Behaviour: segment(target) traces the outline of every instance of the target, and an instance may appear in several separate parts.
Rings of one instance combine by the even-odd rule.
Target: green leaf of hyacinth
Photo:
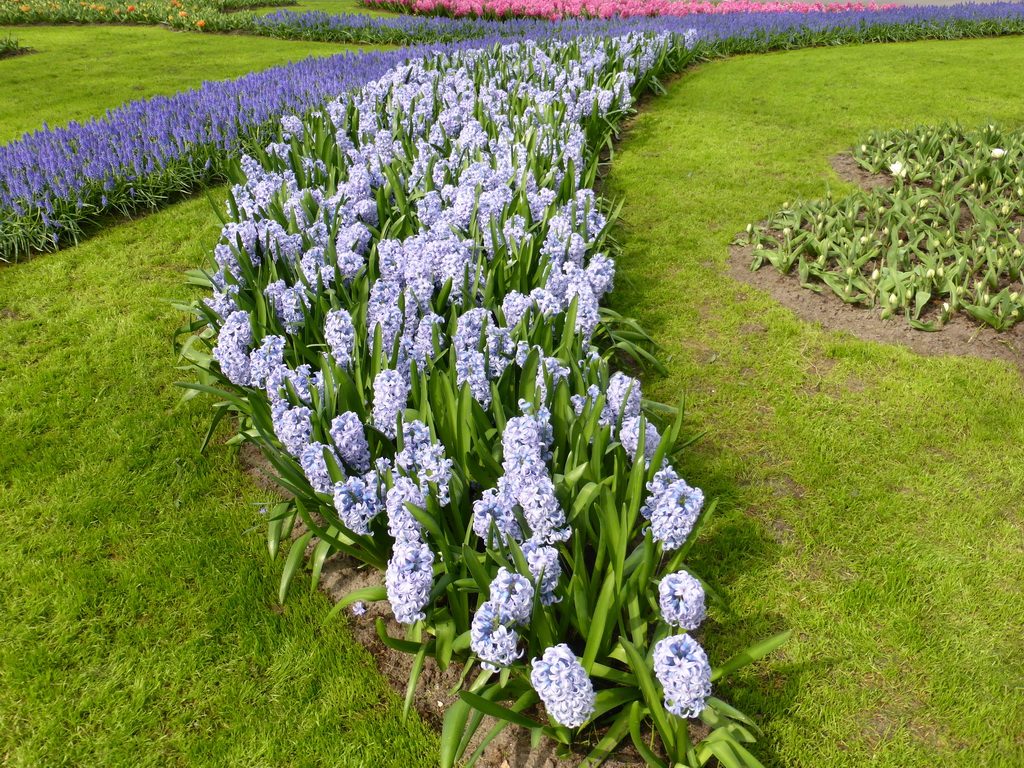
[[[340,600],[335,605],[326,617],[330,619],[337,615],[347,607],[357,602],[363,601],[372,602],[378,602],[387,599],[386,589],[382,586],[373,586],[351,591]]]
[[[500,719],[483,738],[470,758],[467,764],[472,765],[482,755],[486,748],[511,721]],[[539,698],[533,690],[529,690],[520,696],[512,706],[511,711],[517,712],[537,702]],[[542,733],[556,739],[557,735],[550,727],[531,728],[531,743],[537,746]]]
[[[623,711],[616,718],[594,748],[585,758],[580,765],[580,768],[597,768],[616,748],[629,731],[629,715],[628,711]]]
[[[602,645],[605,641],[605,632],[608,620],[614,612],[612,607],[619,586],[614,578],[610,575],[605,581],[595,607],[581,664],[588,673]]]
[[[434,624],[434,632],[436,639],[436,658],[442,672],[446,671],[451,661],[456,631],[455,625],[453,621],[449,620]]]
[[[653,752],[643,739],[641,729],[642,718],[645,711],[640,702],[634,702],[628,711],[630,736],[634,746],[648,765],[657,768],[668,768],[668,765]]]
[[[408,654],[415,654],[419,652],[421,648],[421,643],[398,639],[391,637],[388,633],[383,618],[377,617],[376,626],[378,635],[383,643],[390,648]]]
[[[311,560],[311,575],[310,590],[314,593],[317,591],[324,562],[331,552],[331,545],[329,541],[325,540],[321,540],[315,547]],[[337,529],[331,528],[332,533],[337,534]]]
[[[734,745],[732,742],[719,739],[712,739],[710,736],[702,741],[699,746],[698,752],[702,757],[702,762],[705,762],[708,754],[712,755],[717,758],[723,768],[744,768],[744,764],[734,750]]]
[[[766,639],[737,654],[720,666],[713,669],[711,678],[713,682],[738,670],[762,658],[784,644],[791,634],[793,630],[788,630],[775,636]]]
[[[457,760],[461,757],[462,753],[459,749],[471,711],[470,705],[461,698],[450,706],[444,716],[440,741],[440,751],[439,760],[441,768],[454,768]]]
[[[282,529],[284,521],[282,517],[269,520],[267,534],[268,547],[271,559],[276,558],[280,545]]]
[[[627,661],[632,672],[636,676],[655,727],[665,744],[667,750],[671,753],[675,746],[675,734],[663,705],[660,691],[647,660],[632,643],[624,638],[620,638],[619,643],[626,655]]]
[[[406,721],[411,710],[417,684],[422,671],[429,643],[423,642],[415,656],[408,683],[402,711],[402,721]]]
[[[488,715],[507,721],[531,730],[542,728],[541,724],[520,713],[468,691],[459,691],[459,697],[476,709]]]
[[[284,603],[288,590],[296,572],[302,563],[305,549],[313,535],[313,531],[309,531],[293,542],[285,563],[281,578],[278,596],[281,603]]]
[[[751,718],[741,711],[714,696],[710,696],[706,700],[707,707],[715,710],[723,715],[744,723],[757,733],[763,732]]]

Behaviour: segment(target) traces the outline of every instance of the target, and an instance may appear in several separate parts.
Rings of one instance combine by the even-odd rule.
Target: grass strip
[[[0,755],[5,766],[98,765],[110,766],[247,765],[410,766],[437,752],[436,742],[417,719],[400,723],[400,705],[341,622],[324,623],[326,599],[309,593],[309,577],[298,576],[286,607],[277,607],[275,566],[268,559],[256,504],[266,498],[240,470],[235,450],[216,443],[202,456],[197,450],[210,413],[206,402],[180,405],[181,390],[172,384],[181,375],[167,364],[171,332],[184,319],[160,300],[192,294],[181,282],[181,271],[198,264],[220,228],[207,200],[193,200],[100,234],[82,246],[5,269],[0,286],[0,342],[7,351],[0,362],[0,431],[6,437],[0,457],[0,532],[7,544],[0,556]]]
[[[709,533],[715,544],[700,547],[693,566],[732,600],[732,613],[714,611],[706,635],[710,655],[720,658],[776,631],[793,628],[794,636],[775,660],[722,686],[731,703],[758,716],[768,735],[757,755],[769,766],[1015,766],[1024,763],[1024,659],[1019,651],[1020,616],[1024,610],[1020,560],[1024,537],[1020,508],[1024,391],[1019,371],[1007,364],[966,358],[922,358],[904,349],[864,342],[802,322],[760,292],[739,285],[727,274],[727,245],[737,232],[789,200],[852,192],[830,169],[828,157],[847,149],[866,131],[956,120],[968,125],[1021,124],[1019,105],[1003,74],[1024,64],[1017,38],[800,51],[702,65],[641,114],[615,160],[608,192],[625,196],[623,243],[614,307],[636,316],[666,349],[670,375],[644,384],[648,396],[664,399],[686,389],[691,429],[709,431],[680,468],[682,475],[723,501]]]

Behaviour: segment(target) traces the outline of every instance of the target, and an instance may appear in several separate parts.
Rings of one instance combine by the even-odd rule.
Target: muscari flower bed
[[[608,18],[616,17],[687,16],[705,14],[844,12],[896,8],[898,4],[882,5],[857,3],[751,2],[747,0],[725,0],[717,3],[676,0],[360,0],[367,7],[417,14],[498,19],[531,17],[559,21],[567,17]]]
[[[292,498],[270,510],[268,536],[274,553],[297,517],[310,529],[290,547],[282,578],[282,597],[315,536],[311,565],[315,578],[327,556],[340,551],[384,573],[384,586],[356,590],[338,605],[386,599],[407,636],[394,639],[378,621],[382,641],[414,656],[407,708],[425,657],[466,664],[467,685],[444,718],[441,764],[475,758],[502,727],[512,722],[569,749],[582,728],[597,730],[589,764],[598,764],[627,737],[651,765],[761,765],[747,748],[758,731],[751,719],[712,695],[712,681],[778,647],[785,635],[770,639],[714,669],[693,633],[705,616],[705,590],[685,561],[707,508],[702,492],[678,476],[669,459],[683,447],[681,410],[643,400],[639,381],[610,369],[615,353],[645,357],[643,331],[598,305],[614,281],[613,213],[593,191],[600,151],[636,96],[657,86],[656,76],[685,65],[693,53],[670,35],[633,35],[572,41],[532,41],[434,55],[404,64],[304,118],[285,117],[280,138],[241,162],[229,202],[229,216],[208,270],[190,276],[213,296],[185,307],[196,317],[183,331],[181,353],[199,375],[189,388],[221,397],[216,417],[237,413],[244,438],[259,444]],[[472,756],[467,747],[486,714],[499,719]],[[712,731],[695,745],[691,742],[688,719],[700,718]]]
[[[263,132],[285,113],[310,111],[339,93],[378,77],[387,69],[422,53],[416,49],[307,60],[227,82],[211,83],[176,96],[129,103],[87,123],[38,131],[0,148],[0,260],[10,260],[33,251],[51,250],[74,242],[105,215],[153,209],[200,186],[223,179],[228,157],[240,150],[260,144]],[[820,45],[938,39],[1024,33],[1024,2],[987,5],[823,13],[746,13],[653,18],[569,19],[555,24],[531,18],[494,22],[475,19],[419,18],[375,18],[282,11],[260,19],[248,14],[221,15],[225,27],[278,37],[340,42],[407,42],[470,48],[491,45],[502,39],[576,38],[589,35],[618,35],[633,31],[681,35],[695,29],[694,59]]]

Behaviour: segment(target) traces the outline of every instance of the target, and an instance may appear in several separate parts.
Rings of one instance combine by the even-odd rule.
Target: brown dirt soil
[[[12,58],[19,56],[31,54],[37,52],[32,48],[19,48],[14,50],[4,52],[0,52],[0,60]]]
[[[867,191],[892,186],[893,182],[893,177],[886,173],[872,174],[861,167],[851,155],[843,154],[830,158],[830,164],[837,174],[844,180],[857,184]]]
[[[902,316],[886,320],[880,318],[880,308],[871,309],[845,304],[825,286],[820,294],[802,287],[794,271],[786,277],[768,265],[754,272],[750,270],[753,247],[730,245],[729,267],[731,276],[739,282],[767,291],[776,301],[790,309],[803,320],[819,323],[827,330],[847,332],[863,340],[902,345],[921,355],[930,356],[962,356],[971,355],[988,360],[1004,360],[1014,364],[1024,374],[1024,323],[1001,332],[979,324],[962,315],[956,315],[936,333],[912,329]],[[870,189],[891,184],[891,179],[885,174],[872,175],[865,172],[848,154],[830,158],[833,167],[843,179]],[[922,315],[921,321],[937,319]]]

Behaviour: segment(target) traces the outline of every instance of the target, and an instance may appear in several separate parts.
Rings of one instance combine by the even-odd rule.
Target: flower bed
[[[469,662],[470,684],[444,718],[441,763],[450,767],[463,758],[484,714],[521,725],[568,748],[581,727],[598,727],[602,735],[588,757],[598,763],[628,735],[650,765],[702,765],[717,757],[727,764],[758,766],[747,747],[757,730],[748,717],[711,695],[711,681],[767,653],[784,639],[774,638],[715,669],[693,636],[705,614],[704,586],[684,566],[706,500],[675,473],[669,460],[683,446],[681,410],[645,402],[638,381],[609,369],[613,352],[645,357],[642,331],[598,307],[615,279],[610,210],[592,191],[600,151],[636,96],[654,86],[656,75],[684,66],[692,52],[668,35],[635,34],[612,38],[520,43],[432,56],[405,64],[306,118],[284,118],[280,140],[243,162],[210,272],[191,276],[215,291],[210,299],[187,307],[196,315],[181,350],[201,379],[190,387],[222,397],[217,418],[232,410],[242,418],[242,434],[261,447],[294,499],[277,506],[268,517],[272,552],[298,516],[311,529],[291,546],[282,577],[282,597],[315,535],[312,568],[317,575],[327,555],[341,551],[385,573],[385,585],[352,592],[339,606],[386,598],[408,635],[393,639],[378,625],[384,643],[415,656],[408,703],[425,656]],[[700,717],[713,734],[693,746],[686,719]],[[541,703],[546,722],[522,713]]]
[[[829,289],[846,303],[881,309],[882,320],[901,312],[913,328],[936,331],[960,311],[999,331],[1015,325],[1024,313],[1024,245],[1021,225],[1024,184],[1018,165],[1024,150],[1022,131],[1005,132],[993,125],[974,132],[949,125],[937,128],[923,127],[910,131],[874,132],[852,151],[857,164],[873,174],[890,174],[891,187],[859,192],[841,199],[799,201],[772,215],[762,225],[750,225],[740,242],[754,246],[753,270],[769,263],[784,275],[796,272],[802,285],[813,290]]]
[[[622,18],[662,16],[722,15],[737,13],[827,13],[892,9],[900,6],[896,4],[881,5],[857,3],[751,2],[744,0],[724,0],[718,3],[677,0],[360,0],[368,7],[415,14],[496,19],[523,18],[537,18],[555,21],[575,17],[607,19],[616,16]]]
[[[166,24],[177,28],[203,30],[209,25],[220,27],[232,22],[221,18],[229,11],[258,7],[267,4],[259,0],[108,0],[101,2],[81,0],[0,0],[0,25],[37,24],[78,24],[101,23],[143,24],[147,25]],[[294,5],[297,0],[274,0],[274,5]]]
[[[172,96],[131,102],[94,121],[38,131],[0,148],[0,212],[0,256],[8,257],[74,242],[95,217],[114,211],[129,213],[140,208],[155,208],[166,199],[222,176],[230,154],[239,150],[248,139],[259,135],[260,128],[276,121],[286,111],[304,111],[341,92],[375,78],[408,56],[408,52],[382,52],[308,60],[223,82],[216,82]]]
[[[213,83],[173,97],[128,103],[98,120],[37,132],[0,148],[0,259],[8,260],[32,251],[53,249],[76,241],[89,226],[105,214],[155,208],[168,199],[223,176],[229,153],[258,141],[260,131],[287,111],[309,111],[346,89],[363,83],[418,52],[412,50],[307,61],[259,73],[228,83]],[[1024,33],[1024,3],[835,13],[762,13],[626,19],[568,19],[555,24],[531,18],[494,22],[469,19],[344,17],[284,11],[259,19],[251,14],[219,14],[209,28],[242,30],[278,37],[340,42],[414,42],[463,41],[462,47],[486,46],[502,39],[535,39],[623,34],[630,31],[683,33],[694,28],[699,58],[810,46]],[[194,22],[172,16],[171,24],[196,28]]]

